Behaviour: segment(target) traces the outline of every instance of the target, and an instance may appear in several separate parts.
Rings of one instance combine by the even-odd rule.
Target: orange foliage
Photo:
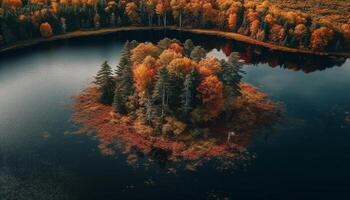
[[[203,58],[198,64],[198,68],[197,66],[199,72],[201,76],[202,77],[207,77],[211,75],[214,75],[221,71],[221,64],[219,60],[217,58],[213,57],[205,57],[207,58]]]
[[[163,15],[165,11],[165,7],[162,1],[158,1],[157,6],[156,4],[156,8],[155,11],[156,9],[156,14],[159,15]]]
[[[167,68],[169,72],[169,73],[177,77],[182,77],[188,73],[190,73],[195,65],[197,64],[190,59],[186,57],[182,57],[184,58],[176,58],[170,62]]]
[[[253,10],[251,9],[250,8],[247,12],[247,16],[248,22],[252,23],[253,22],[256,20],[259,20],[259,14]]]
[[[131,51],[131,59],[132,63],[137,64],[142,63],[144,59],[148,56],[152,56],[154,58],[158,58],[160,51],[160,49],[156,46],[151,43],[141,43]]]
[[[40,26],[40,30],[41,36],[47,38],[52,36],[53,34],[52,29],[50,24],[46,22],[47,23],[42,23]]]
[[[20,0],[4,0],[3,3],[4,6],[15,7],[21,7],[22,5],[22,1]]]
[[[134,67],[132,71],[133,71],[133,76],[134,82],[135,87],[138,92],[143,92],[147,90],[152,84],[155,74],[155,70],[145,64],[139,64],[135,66]]]
[[[228,20],[228,27],[232,30],[233,28],[233,31],[236,27],[237,21],[237,15],[235,12],[234,14],[230,14]]]
[[[210,75],[202,80],[197,88],[198,93],[203,105],[211,116],[213,117],[217,117],[222,111],[224,106],[223,87],[223,83],[214,75]]]
[[[175,43],[171,43],[168,48],[176,52],[176,53],[183,54],[183,47],[178,44],[179,43],[173,42]]]
[[[136,4],[137,3],[131,2],[129,3],[127,3],[126,6],[125,11],[127,15],[133,24],[139,24],[141,19],[140,18],[138,12],[138,8]]]
[[[251,34],[251,35],[255,36],[257,33],[259,29],[260,25],[260,21],[258,20],[254,20],[251,24],[250,28]]]
[[[177,53],[174,51],[170,49],[167,49],[163,51],[159,56],[159,62],[161,66],[168,66],[168,64],[172,61],[177,58],[181,58],[182,56],[181,54]]]
[[[299,39],[303,37],[302,36],[306,33],[307,29],[305,25],[303,24],[298,24],[294,29],[294,33]]]
[[[350,25],[348,24],[343,24],[341,27],[342,32],[343,30],[343,34],[346,40],[350,42]]]
[[[47,0],[30,0],[30,3],[33,4],[41,4],[42,5],[47,4]]]
[[[270,37],[269,35],[270,41],[271,41],[275,43],[279,43],[280,42],[284,39],[285,35],[285,31],[283,27],[282,26],[277,24],[273,24],[270,31]]]
[[[334,34],[333,30],[330,29],[325,27],[322,27],[313,31],[311,38],[311,48],[315,50],[324,50],[327,46],[328,45],[330,40],[332,39]]]

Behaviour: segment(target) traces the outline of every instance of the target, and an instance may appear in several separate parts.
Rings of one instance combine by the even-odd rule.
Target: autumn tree
[[[182,17],[184,10],[185,7],[187,2],[186,0],[171,0],[170,4],[172,9],[172,11],[174,18],[179,20],[179,26],[181,29],[182,25]]]
[[[333,30],[330,29],[326,27],[322,27],[313,31],[311,37],[311,48],[315,50],[326,50],[327,47],[332,39],[334,34]]]
[[[40,32],[42,37],[47,38],[51,37],[53,34],[53,32],[50,24],[46,22],[47,23],[42,23],[40,26]]]
[[[125,11],[131,22],[131,23],[135,25],[135,24],[139,24],[141,19],[140,18],[138,11],[138,7],[136,3],[132,2],[128,3],[126,5]]]
[[[148,16],[148,23],[150,26],[153,25],[153,18],[155,14],[156,4],[156,0],[146,0],[145,5],[145,9]]]
[[[106,60],[102,65],[100,70],[98,72],[96,77],[95,78],[95,82],[99,87],[99,92],[101,93],[99,99],[100,102],[103,103],[107,104],[111,104],[113,100],[115,85],[113,78],[113,75],[111,67],[108,64]]]
[[[156,13],[158,16],[158,25],[160,25],[160,19],[162,15],[163,17],[163,26],[165,27],[167,24],[167,13],[170,7],[170,0],[158,0],[157,4],[156,5]]]
[[[131,60],[133,64],[135,64],[142,63],[145,57],[150,56],[154,58],[158,58],[160,51],[160,49],[156,46],[151,43],[141,43],[134,48],[132,49]]]
[[[207,111],[210,116],[213,117],[217,117],[223,110],[224,103],[223,88],[223,83],[219,80],[217,76],[213,75],[212,75],[203,79],[200,83],[197,88],[198,95],[201,100],[202,104]]]

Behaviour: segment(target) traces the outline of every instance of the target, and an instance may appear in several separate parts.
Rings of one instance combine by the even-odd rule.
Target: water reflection
[[[320,71],[329,68],[342,66],[345,62],[347,58],[339,57],[315,56],[296,53],[286,53],[272,50],[262,47],[253,45],[249,45],[245,43],[213,36],[207,36],[189,33],[180,33],[176,31],[140,31],[124,32],[101,36],[90,36],[88,37],[71,39],[63,41],[58,41],[49,43],[45,43],[29,48],[7,52],[0,55],[0,58],[13,58],[30,54],[36,51],[44,49],[50,51],[55,49],[59,46],[69,45],[78,48],[82,46],[89,46],[93,45],[100,46],[127,40],[131,38],[143,42],[147,41],[156,42],[165,37],[176,38],[183,42],[190,37],[195,42],[193,43],[203,46],[206,50],[210,51],[215,49],[222,52],[227,56],[232,52],[239,52],[239,53],[246,64],[254,64],[252,65],[266,64],[273,68],[277,67],[297,71],[302,71],[306,73],[310,73],[316,71]]]

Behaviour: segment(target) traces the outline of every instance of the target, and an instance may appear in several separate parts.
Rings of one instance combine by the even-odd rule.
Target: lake
[[[219,199],[350,199],[349,191],[350,187],[350,124],[344,120],[350,112],[350,60],[287,54],[272,52],[266,49],[224,39],[171,32],[150,32],[146,31],[67,40],[41,44],[34,47],[3,53],[0,57],[0,199],[8,200],[75,199]],[[209,54],[222,58],[231,51],[238,51],[245,62],[244,68],[244,80],[266,92],[272,100],[280,102],[284,105],[284,113],[281,121],[271,128],[259,131],[249,145],[248,150],[257,157],[247,163],[241,163],[237,169],[226,171],[217,170],[214,163],[209,163],[193,172],[178,167],[175,174],[170,172],[168,168],[176,168],[175,163],[168,163],[164,166],[156,163],[145,166],[131,167],[126,161],[128,157],[120,152],[115,156],[104,156],[99,152],[98,143],[92,136],[69,134],[79,128],[70,121],[71,114],[72,96],[77,95],[90,84],[103,61],[108,60],[114,69],[119,60],[122,47],[126,40],[156,41],[166,36],[183,40],[191,38],[196,45],[201,45],[210,50]]]

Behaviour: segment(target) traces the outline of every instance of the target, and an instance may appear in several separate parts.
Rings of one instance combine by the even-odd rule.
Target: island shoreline
[[[350,58],[350,52],[322,52],[305,49],[292,48],[270,43],[260,41],[247,36],[236,33],[217,30],[204,29],[186,28],[180,28],[172,26],[164,27],[159,27],[155,26],[149,27],[144,27],[128,26],[130,27],[107,28],[95,30],[81,30],[67,33],[50,37],[51,38],[40,38],[29,40],[16,42],[14,45],[7,46],[0,48],[0,53],[3,53],[15,50],[37,45],[43,43],[56,41],[77,38],[100,35],[104,35],[121,32],[138,31],[161,31],[163,30],[176,31],[180,33],[189,33],[201,35],[213,36],[231,39],[252,45],[256,45],[270,49],[271,51],[275,51],[287,53],[296,53],[308,55],[323,56],[328,56],[343,57]]]

